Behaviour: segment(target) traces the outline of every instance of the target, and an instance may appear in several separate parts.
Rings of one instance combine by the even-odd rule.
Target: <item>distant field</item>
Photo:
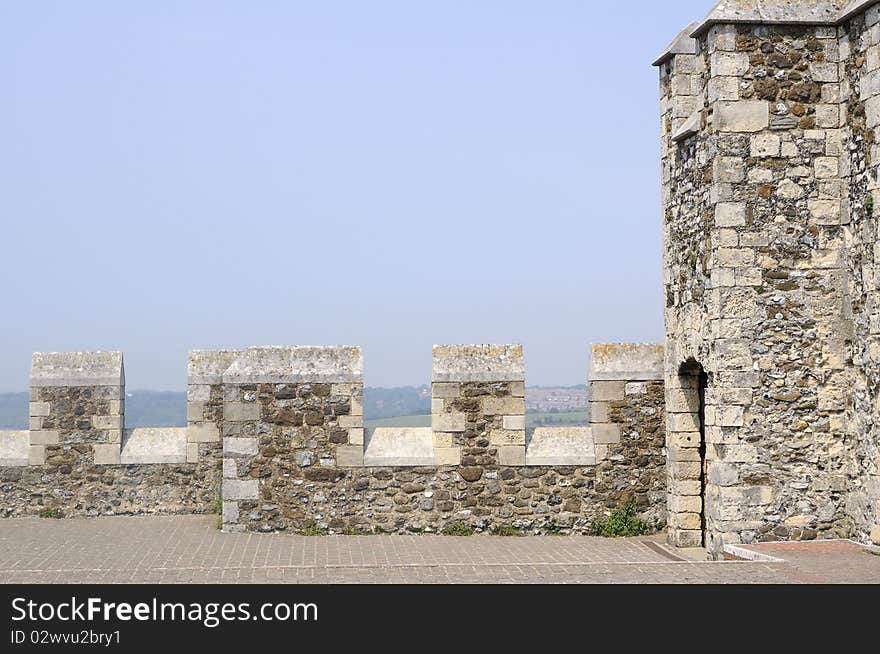
[[[544,426],[564,426],[575,425],[586,426],[588,421],[588,411],[557,412],[528,412],[526,418],[526,425],[527,429]],[[431,427],[431,415],[417,415],[392,418],[365,420],[365,427],[369,429],[380,427]]]

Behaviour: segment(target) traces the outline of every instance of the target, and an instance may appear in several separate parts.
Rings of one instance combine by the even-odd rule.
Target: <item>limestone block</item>
[[[669,540],[674,547],[683,548],[694,548],[702,546],[703,536],[701,530],[687,530],[679,528],[675,528],[670,531]]]
[[[525,430],[525,415],[519,415],[515,416],[503,416],[503,429],[512,431]]]
[[[187,461],[187,428],[139,428],[125,431],[121,449],[120,460],[121,464],[142,464],[183,463]],[[195,444],[197,457],[199,445]]]
[[[365,438],[365,428],[357,428],[353,429],[348,429],[348,443],[352,445],[356,445],[363,446]]]
[[[224,405],[224,420],[234,422],[242,422],[259,420],[261,415],[261,409],[259,404],[255,403],[229,402]]]
[[[740,101],[736,102],[719,102],[715,104],[714,121],[716,130],[720,132],[753,133],[759,132],[769,127],[770,116],[768,103],[764,101]],[[747,61],[748,56],[742,55]]]
[[[622,381],[592,381],[589,386],[589,394],[591,401],[600,402],[619,401],[625,399],[625,392],[626,382]]]
[[[338,424],[340,428],[347,429],[362,429],[364,425],[363,416],[342,415],[338,417]]]
[[[670,479],[675,480],[699,480],[701,477],[701,469],[700,461],[683,462],[679,461],[667,463],[667,471]]]
[[[224,500],[240,500],[259,499],[259,480],[246,480],[224,479],[222,483],[222,495]]]
[[[492,429],[489,435],[491,445],[503,446],[512,445],[525,445],[526,441],[526,434],[524,429],[520,430],[506,430]]]
[[[239,350],[195,350],[188,353],[188,383],[190,388],[198,386],[208,389],[208,397],[192,397],[193,400],[208,401],[210,392],[210,385],[222,383],[222,376],[238,355]],[[195,393],[205,393],[200,390]]]
[[[45,445],[30,445],[28,448],[28,465],[33,466],[40,466],[45,465],[46,459],[46,449]]]
[[[521,345],[434,345],[433,350],[432,381],[437,382],[508,382],[525,380],[523,349]]]
[[[524,415],[525,411],[525,403],[523,398],[505,397],[498,398],[494,397],[485,397],[481,399],[481,408],[484,415],[495,416],[503,416]]]
[[[698,414],[690,413],[673,414],[667,414],[667,432],[700,432],[701,427]]]
[[[212,423],[202,423],[187,426],[187,441],[193,443],[199,443],[220,442],[220,434],[216,424]]]
[[[432,415],[432,426],[435,431],[444,432],[451,432],[460,433],[466,431],[466,418],[465,414],[459,413],[449,413],[445,414],[438,414]]]
[[[453,447],[455,442],[455,434],[451,433],[433,431],[432,440],[434,447],[441,448]]]
[[[720,203],[716,205],[715,214],[715,222],[717,227],[736,227],[745,226],[747,221],[747,205],[744,203],[731,203]]]
[[[667,447],[672,448],[699,448],[701,441],[701,437],[699,432],[668,432],[666,437]]]
[[[700,496],[702,493],[702,483],[698,480],[680,480],[670,482],[669,487],[669,494],[675,496]]]
[[[502,446],[497,448],[499,465],[506,466],[522,466],[527,465],[526,454],[526,450],[525,446]]]
[[[712,54],[710,59],[711,73],[711,77],[739,77],[745,75],[749,70],[749,58],[746,53],[724,52],[719,51]]]
[[[525,381],[515,381],[509,383],[509,393],[514,397],[525,398]]]
[[[198,463],[199,459],[199,445],[196,443],[186,443],[186,463]]]
[[[255,347],[239,351],[223,375],[223,382],[227,384],[295,383],[362,383],[363,375],[363,357],[361,348],[352,346],[319,347],[307,346],[295,346],[291,347]]]
[[[224,457],[249,457],[257,454],[259,441],[257,438],[245,438],[223,437],[223,453]]]
[[[60,443],[59,431],[30,431],[30,445],[56,445]]]
[[[31,377],[31,387],[63,387],[67,386],[78,387],[91,386],[100,387],[104,386],[119,387],[124,386],[124,375],[123,356],[121,352],[72,352],[68,353],[34,353],[32,358]]]
[[[94,460],[95,465],[113,465],[120,464],[121,460],[121,452],[119,444],[93,444]]]
[[[364,467],[364,450],[362,446],[356,445],[337,445],[336,450],[336,464],[340,467]]]
[[[588,427],[559,427],[551,428],[539,427],[535,431],[527,446],[526,455],[526,465],[530,466],[553,465],[594,465],[598,457],[592,433],[592,429]]]
[[[711,462],[708,467],[708,481],[712,484],[723,487],[734,486],[739,483],[739,466],[731,463]]]
[[[459,397],[461,394],[461,387],[460,383],[454,382],[441,383],[435,381],[432,385],[432,398],[445,399],[453,399]]]
[[[351,416],[364,416],[363,405],[363,401],[362,397],[358,396],[353,396],[351,399]]]
[[[750,151],[752,157],[776,157],[780,156],[781,146],[781,141],[780,137],[774,134],[766,134],[762,133],[756,135],[751,138]]]
[[[589,377],[591,384],[591,400],[604,401],[592,395],[595,383],[609,381],[617,382],[624,381],[647,381],[663,379],[664,363],[664,346],[656,344],[634,343],[624,343],[620,344],[596,344],[592,345]],[[623,399],[622,389],[620,395],[608,399]]]
[[[837,177],[839,173],[839,159],[835,157],[817,157],[814,162],[815,175],[817,179],[827,179]]]
[[[333,383],[331,386],[331,395],[338,397],[350,397],[358,393],[359,384],[355,383]]]
[[[238,502],[232,501],[233,502],[224,501],[222,504],[222,523],[237,523],[239,520],[239,507]]]
[[[667,503],[668,511],[678,514],[687,513],[701,514],[703,507],[703,503],[702,499],[699,495],[693,496],[679,496],[673,495]]]
[[[589,418],[591,423],[605,423],[609,422],[608,413],[609,415],[609,407],[608,403],[602,402],[591,402],[589,406]]]
[[[92,416],[92,423],[94,428],[98,430],[119,430],[123,429],[123,416]]]
[[[445,401],[442,399],[431,399],[432,414],[440,414],[445,413]]]
[[[209,402],[211,394],[211,389],[210,385],[204,384],[190,384],[187,389],[187,399],[188,403],[197,402]]]
[[[811,76],[815,82],[824,83],[833,83],[838,81],[839,66],[834,63],[812,63],[810,66],[810,72]]]
[[[709,104],[719,101],[737,101],[739,98],[739,80],[734,77],[713,77],[708,82],[707,91]]]
[[[671,513],[669,521],[670,525],[680,529],[689,530],[700,530],[702,525],[702,519],[700,513]]]
[[[434,457],[435,465],[440,466],[458,466],[461,462],[461,449],[457,447],[453,447],[451,448],[434,448]]]
[[[366,446],[364,456],[364,466],[411,466],[434,465],[434,451],[432,440],[438,435],[429,428],[377,428],[366,431]],[[451,447],[453,435],[449,434],[449,447]]]
[[[49,417],[51,409],[50,403],[46,402],[30,402],[30,417]]]
[[[8,431],[4,430],[0,432],[0,467],[27,466],[29,461],[29,432],[26,430],[14,430]]]
[[[740,406],[723,406],[718,408],[716,417],[719,427],[742,427],[744,424],[744,409]]]
[[[616,444],[620,442],[621,433],[619,424],[595,424],[591,425],[591,429],[594,443],[599,444]]]
[[[871,532],[870,536],[873,544],[879,546],[880,546],[880,525],[875,525],[871,528]]]
[[[840,110],[838,105],[828,104],[821,104],[816,106],[816,112],[815,114],[817,126],[821,128],[840,128]]]
[[[187,418],[188,422],[199,422],[204,421],[206,404],[205,402],[196,402],[190,401],[187,405]]]
[[[119,429],[114,429],[112,430],[105,430],[106,441],[107,443],[122,444],[122,438],[123,430]]]
[[[695,390],[686,390],[682,389],[666,388],[664,394],[665,396],[666,410],[671,413],[698,413],[700,404],[699,393]]]
[[[37,431],[42,430],[43,422],[43,418],[39,417],[31,417],[29,420],[29,430],[33,431]]]
[[[236,479],[238,476],[237,463],[236,459],[226,458],[222,460],[222,475],[224,479]]]

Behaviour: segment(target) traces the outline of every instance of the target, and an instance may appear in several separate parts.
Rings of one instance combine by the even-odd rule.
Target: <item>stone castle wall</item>
[[[35,354],[32,381],[34,397],[32,431],[0,433],[0,491],[6,517],[59,511],[65,515],[100,515],[126,513],[203,513],[215,511],[222,501],[222,524],[225,531],[437,532],[458,521],[476,530],[490,531],[502,525],[534,533],[580,533],[621,505],[633,500],[642,518],[659,528],[664,524],[666,502],[663,410],[662,347],[634,346],[595,346],[591,372],[596,424],[581,427],[539,428],[526,443],[523,352],[520,346],[437,346],[434,351],[432,429],[363,428],[363,363],[360,348],[251,348],[244,350],[194,351],[189,356],[188,427],[183,429],[124,429],[124,378],[121,353]],[[44,361],[66,370],[47,383]]]
[[[705,534],[707,545],[716,553],[726,543],[856,536],[865,540],[878,523],[877,432],[877,312],[874,267],[876,225],[872,211],[877,175],[874,166],[878,53],[877,6],[873,3],[815,2],[810,5],[772,1],[757,5],[725,0],[702,23],[689,26],[660,58],[667,347],[666,375],[671,541],[677,544],[698,544]]]

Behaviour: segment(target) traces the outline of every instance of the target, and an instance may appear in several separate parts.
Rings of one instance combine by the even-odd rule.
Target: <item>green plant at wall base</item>
[[[463,522],[459,520],[455,520],[445,525],[441,532],[443,535],[450,536],[470,536],[474,533],[473,529]]]
[[[548,523],[541,529],[545,535],[562,535],[562,527],[555,523]]]
[[[865,209],[867,217],[872,217],[874,212],[874,200],[873,195],[869,193],[866,197],[865,202]]]
[[[348,536],[362,536],[373,535],[373,532],[371,530],[360,527],[354,526],[356,527],[347,527],[343,529],[342,534]]]
[[[493,535],[507,537],[521,537],[525,535],[523,532],[508,524],[500,524],[494,526],[492,531]]]
[[[327,530],[313,523],[313,524],[307,526],[302,530],[301,535],[306,536],[324,536],[328,535]]]
[[[648,534],[652,532],[651,527],[637,516],[635,502],[631,501],[612,512],[610,516],[603,520],[594,521],[591,526],[591,533],[595,536],[610,538],[639,536]]]
[[[39,517],[43,518],[52,519],[58,519],[63,518],[63,513],[61,509],[53,507],[46,507],[39,513]]]

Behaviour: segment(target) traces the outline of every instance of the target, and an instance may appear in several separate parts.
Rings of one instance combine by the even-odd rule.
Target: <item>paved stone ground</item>
[[[805,583],[827,581],[880,583],[880,557],[868,554],[860,547],[826,546],[816,555],[789,548],[782,554],[795,557],[786,562],[724,562],[692,561],[664,548],[661,537],[612,540],[581,537],[541,537],[531,538],[411,536],[346,536],[310,537],[252,534],[221,534],[215,527],[216,517],[177,516],[173,517],[119,517],[62,520],[32,519],[0,520],[0,583],[515,583]],[[777,557],[783,548],[763,545],[759,549]]]

